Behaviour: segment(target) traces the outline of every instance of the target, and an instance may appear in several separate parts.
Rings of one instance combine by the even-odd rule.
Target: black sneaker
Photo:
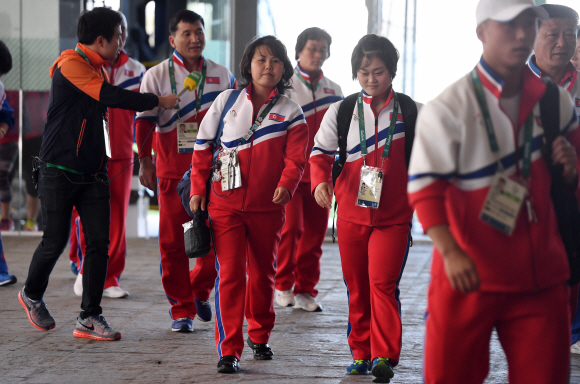
[[[30,322],[34,327],[42,331],[47,331],[51,329],[55,328],[55,320],[50,314],[43,300],[33,301],[27,297],[24,291],[24,286],[18,295],[19,301],[26,311]]]
[[[227,356],[223,356],[219,361],[217,365],[218,371],[218,373],[237,373],[239,369],[239,360],[234,356],[229,355]]]
[[[257,360],[272,360],[273,353],[271,349],[267,343],[263,344],[258,344],[254,343],[248,336],[247,341],[247,343],[249,347],[253,350],[254,359]]]
[[[103,316],[99,315],[100,316],[90,316],[85,319],[77,316],[77,324],[72,336],[82,338],[86,338],[103,341],[112,341],[121,339],[121,333],[110,327]]]

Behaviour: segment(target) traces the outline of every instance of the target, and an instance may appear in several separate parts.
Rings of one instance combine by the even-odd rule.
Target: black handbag
[[[185,251],[189,258],[205,257],[211,251],[211,235],[210,230],[206,223],[207,213],[202,211],[200,213],[195,215],[191,221],[183,225],[185,229],[184,235]]]

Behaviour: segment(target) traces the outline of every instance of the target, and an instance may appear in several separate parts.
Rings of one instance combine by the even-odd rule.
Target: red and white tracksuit
[[[276,289],[283,291],[293,289],[294,294],[307,293],[316,297],[318,292],[316,288],[320,275],[320,258],[322,254],[322,244],[328,228],[329,210],[318,205],[311,193],[310,180],[310,167],[307,162],[304,170],[304,174],[292,199],[286,206],[286,218],[276,260]],[[331,104],[343,99],[341,87],[321,74],[313,80],[308,73],[302,69],[298,62],[297,69],[305,80],[311,84],[314,90],[307,87],[295,73],[292,79],[292,87],[289,91],[289,98],[299,104],[304,112],[309,134],[306,154],[310,153],[314,144],[314,137],[318,130],[323,117]]]
[[[580,81],[578,81],[578,72],[571,63],[568,63],[566,72],[558,85],[562,87],[568,91],[572,97],[573,101],[574,101],[577,114],[580,115]],[[570,302],[571,315],[573,321],[578,303],[579,291],[579,285],[577,284],[571,287]],[[535,75],[541,78],[542,76],[541,70],[535,65],[535,55],[532,55],[531,59],[528,61],[528,65]]]
[[[543,130],[541,126],[539,102],[546,85],[528,68],[524,68],[518,124],[515,128],[508,115],[501,109],[499,101],[504,83],[482,59],[477,65],[499,146],[499,153],[495,154],[490,150],[484,121],[470,75],[466,75],[425,106],[419,115],[409,172],[409,197],[425,230],[437,225],[446,225],[460,247],[475,263],[480,280],[480,289],[465,295],[453,290],[446,275],[443,260],[437,248],[434,249],[429,290],[424,353],[424,378],[426,383],[483,383],[489,368],[489,340],[495,326],[509,364],[509,381],[513,383],[566,383],[568,376],[570,334],[569,291],[566,285],[569,273],[566,253],[558,231],[557,222],[550,196],[551,177],[541,153]],[[496,171],[496,162],[501,159],[507,176],[515,179],[522,165],[521,157],[515,158],[516,142],[521,150],[524,142],[524,122],[530,113],[534,114],[531,174],[529,189],[538,222],[529,222],[525,207],[520,211],[512,236],[505,235],[478,218]],[[566,89],[560,89],[560,124],[562,133],[578,148],[577,116]],[[539,352],[542,369],[529,369],[530,362],[538,360]]]
[[[248,335],[254,343],[267,343],[275,321],[274,302],[275,259],[284,221],[285,207],[272,202],[275,190],[279,187],[285,187],[292,197],[302,176],[306,158],[305,152],[309,132],[299,105],[285,96],[281,97],[248,142],[238,146],[238,140],[247,133],[255,119],[277,93],[277,88],[272,93],[268,102],[255,112],[250,98],[252,85],[242,91],[224,119],[225,124],[221,141],[222,150],[238,150],[242,187],[222,192],[221,182],[213,182],[209,197],[209,213],[214,242],[218,275],[215,286],[215,300],[216,314],[215,331],[217,352],[220,357],[231,355],[240,358],[244,347],[243,328],[244,314],[248,322]],[[226,91],[218,97],[206,116],[201,126],[192,159],[191,186],[191,196],[198,195],[206,196],[206,183],[209,177],[213,151],[211,140],[215,138],[221,115],[231,91]]]
[[[342,171],[336,182],[335,193],[338,206],[337,234],[344,278],[348,293],[349,311],[348,343],[351,349],[353,359],[369,360],[378,357],[388,357],[394,366],[398,363],[401,349],[402,327],[400,315],[399,284],[405,264],[408,252],[412,211],[408,204],[406,191],[407,169],[405,162],[405,132],[401,114],[399,112],[388,159],[383,163],[384,180],[378,209],[363,208],[356,205],[361,168],[364,161],[360,148],[358,117],[358,109],[355,105],[347,139],[347,158]],[[312,193],[321,182],[332,183],[331,171],[338,142],[337,117],[340,101],[330,106],[315,137],[314,147],[310,157]],[[376,117],[371,108],[372,97],[364,94],[363,105],[367,143],[366,165],[381,167],[382,161],[381,157],[389,128],[394,104],[392,88],[387,100]]]
[[[111,157],[108,163],[108,175],[110,180],[110,187],[111,197],[110,201],[111,211],[109,257],[105,289],[114,286],[119,286],[119,280],[125,266],[126,252],[126,219],[131,187],[131,182],[133,171],[133,154],[134,130],[133,126],[135,111],[112,108],[109,111],[109,133],[111,148]],[[130,57],[122,50],[117,63],[114,67],[104,66],[109,75],[110,83],[125,89],[138,92],[141,80],[145,72],[145,67],[139,62]],[[69,257],[71,261],[76,262],[81,274],[83,265],[85,245],[83,230],[77,211],[73,208]]]
[[[161,271],[162,283],[167,297],[172,306],[170,313],[173,319],[184,318],[194,318],[196,313],[194,298],[203,301],[208,300],[216,278],[215,258],[213,253],[198,259],[193,270],[189,271],[189,259],[185,253],[183,230],[182,224],[191,220],[183,207],[179,196],[176,191],[178,183],[190,166],[192,150],[178,152],[177,137],[177,122],[202,122],[208,110],[221,91],[236,87],[236,80],[226,67],[206,59],[207,67],[201,106],[199,113],[195,109],[198,91],[184,93],[180,98],[180,110],[163,110],[157,122],[157,116],[160,111],[159,107],[149,111],[138,113],[136,120],[137,143],[140,151],[140,157],[151,156],[153,136],[148,134],[155,125],[156,145],[157,149],[156,168],[160,220],[159,227],[159,244],[161,260]],[[146,72],[141,87],[141,92],[151,92],[158,95],[164,95],[172,93],[167,59]],[[173,56],[176,87],[178,93],[189,71],[184,66],[182,58],[178,52],[174,51]],[[200,60],[199,73],[203,62]]]

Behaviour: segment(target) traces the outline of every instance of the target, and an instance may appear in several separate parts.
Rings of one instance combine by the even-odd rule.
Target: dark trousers
[[[110,194],[108,185],[97,181],[93,175],[78,175],[55,168],[47,168],[43,165],[40,170],[38,191],[40,200],[44,234],[41,241],[33,255],[25,288],[27,296],[33,300],[40,300],[45,293],[52,270],[67,244],[70,232],[72,208],[76,207],[83,224],[86,246],[83,276],[83,291],[80,316],[84,318],[101,314],[102,310],[100,304],[107,272],[110,222]]]

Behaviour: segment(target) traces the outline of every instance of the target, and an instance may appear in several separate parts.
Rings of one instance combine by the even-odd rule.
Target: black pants
[[[34,300],[41,300],[47,288],[50,274],[67,244],[70,234],[71,218],[73,206],[77,209],[82,223],[86,244],[86,251],[83,272],[83,292],[81,306],[81,318],[102,314],[101,302],[107,270],[110,222],[110,193],[108,183],[96,182],[95,177],[88,175],[78,175],[55,168],[47,168],[43,165],[40,170],[38,191],[41,204],[43,238],[33,255],[25,288],[27,296]]]

